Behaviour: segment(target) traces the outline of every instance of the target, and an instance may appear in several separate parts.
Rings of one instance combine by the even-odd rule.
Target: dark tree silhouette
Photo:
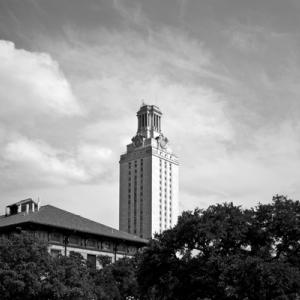
[[[245,210],[231,203],[211,206],[207,209],[184,212],[179,218],[178,223],[174,228],[166,231],[151,241],[148,247],[144,250],[138,270],[138,282],[144,299],[239,299],[251,300],[288,299],[297,299],[300,294],[300,266],[299,262],[300,238],[300,206],[299,201],[293,201],[281,196],[275,196],[271,205],[259,204],[256,208]]]

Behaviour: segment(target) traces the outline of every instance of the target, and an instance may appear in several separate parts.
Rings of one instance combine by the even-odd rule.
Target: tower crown
[[[143,104],[140,108],[138,112],[137,111],[138,127],[137,134],[141,135],[146,138],[154,138],[158,136],[161,132],[161,119],[162,113],[158,107],[154,105],[149,105]]]

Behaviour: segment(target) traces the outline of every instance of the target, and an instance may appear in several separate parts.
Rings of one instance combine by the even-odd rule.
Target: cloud
[[[23,137],[11,142],[6,145],[2,154],[5,161],[9,163],[9,168],[13,168],[15,171],[19,171],[19,175],[16,180],[25,179],[32,176],[36,181],[49,182],[53,184],[63,184],[71,180],[80,182],[88,180],[88,175],[84,169],[78,165],[75,159],[67,153],[51,147],[43,141],[33,141]]]
[[[145,23],[147,19],[146,18],[142,12],[141,5],[140,3],[136,3],[123,0],[122,1],[118,0],[113,0],[113,6],[118,12],[122,17],[128,21],[133,22],[138,24],[143,23]]]
[[[76,199],[80,197],[70,189],[73,185],[84,190],[83,194],[88,191],[87,186],[97,186],[97,193],[111,195],[117,199],[118,156],[126,151],[125,145],[136,132],[136,113],[143,98],[147,103],[158,105],[164,113],[162,123],[163,132],[170,140],[171,146],[180,159],[180,200],[182,209],[192,209],[196,206],[206,206],[215,202],[232,201],[236,203],[249,205],[261,201],[269,201],[275,192],[297,192],[298,166],[293,167],[290,158],[298,159],[298,143],[292,143],[297,137],[298,128],[290,125],[281,128],[284,121],[277,117],[286,109],[282,104],[281,97],[273,97],[273,87],[278,82],[266,72],[257,72],[256,64],[246,61],[252,68],[240,68],[241,56],[232,55],[232,65],[229,72],[222,64],[205,43],[184,31],[168,27],[148,30],[146,34],[130,30],[112,30],[102,27],[86,32],[68,26],[65,30],[66,40],[40,41],[41,45],[59,62],[58,73],[69,81],[74,97],[70,103],[79,109],[71,111],[69,118],[60,118],[69,114],[56,103],[29,102],[33,110],[43,114],[43,120],[28,110],[28,114],[41,130],[19,130],[23,135],[12,136],[0,131],[0,140],[5,140],[0,166],[11,174],[2,180],[13,187],[17,184],[68,187],[70,195]],[[255,30],[243,35],[237,27],[232,37],[236,47],[247,55],[256,55],[261,50],[258,42]],[[94,193],[90,201],[98,202],[98,196]],[[24,111],[21,105],[16,109],[20,114]],[[76,117],[82,110],[87,114]],[[53,122],[43,123],[54,116]],[[270,122],[272,115],[277,123]],[[280,106],[274,107],[275,99]],[[24,128],[29,128],[21,119]],[[134,9],[123,13],[134,13]],[[82,99],[79,106],[76,99]],[[115,201],[114,212],[118,209]],[[283,86],[278,84],[277,91]],[[282,180],[283,173],[286,181]]]
[[[105,171],[103,165],[111,154],[109,149],[76,139],[78,117],[83,119],[84,111],[73,91],[69,82],[61,70],[58,63],[48,54],[33,52],[16,48],[12,42],[1,40],[0,45],[0,57],[2,62],[0,68],[0,168],[6,172],[1,172],[1,186],[5,189],[10,190],[18,186],[19,188],[30,187],[65,185],[72,183],[89,183],[97,177],[102,176]],[[92,157],[91,151],[95,151]],[[91,157],[95,160],[93,164]]]
[[[82,114],[81,109],[72,91],[70,84],[60,69],[57,62],[51,58],[49,54],[44,53],[30,52],[23,49],[17,49],[13,43],[9,41],[0,40],[0,58],[1,62],[0,67],[0,114],[1,118],[5,118],[8,114],[24,118],[29,114],[31,116],[38,114],[50,115],[55,114],[68,116]]]
[[[78,162],[82,163],[88,171],[88,172],[92,178],[102,174],[103,173],[110,169],[109,163],[111,164],[112,163],[111,158],[112,154],[112,150],[106,147],[100,146],[102,145],[92,144],[82,144],[78,147],[77,152],[77,156]]]
[[[68,151],[52,147],[43,140],[31,140],[25,137],[19,136],[5,145],[3,149],[0,153],[0,161],[5,167],[7,171],[6,175],[0,180],[5,182],[9,173],[15,176],[14,180],[20,186],[34,183],[35,186],[44,185],[64,185],[72,183],[87,183],[95,177],[102,174],[107,170],[102,166],[110,159],[111,151],[112,150],[95,145],[89,144],[82,144],[76,149]]]

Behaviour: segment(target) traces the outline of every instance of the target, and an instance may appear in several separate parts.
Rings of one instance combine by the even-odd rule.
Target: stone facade
[[[161,127],[161,120],[162,114],[158,107],[151,105],[143,105],[137,113],[138,121],[138,129],[136,134],[132,139],[132,143],[127,146],[127,152],[120,157],[120,196],[119,226],[120,230],[137,235],[143,238],[151,238],[154,233],[159,233],[166,229],[171,227],[177,222],[178,208],[178,160],[177,156],[173,154],[168,144],[168,139],[162,134]]]
[[[31,199],[26,199],[6,207],[6,215],[0,217],[0,235],[8,237],[13,233],[23,231],[29,232],[41,240],[47,242],[50,254],[54,256],[61,255],[68,255],[72,252],[79,253],[95,267],[101,267],[96,256],[103,255],[110,257],[112,263],[125,256],[132,257],[139,249],[147,244],[147,240],[141,238],[118,230],[71,213],[50,205],[41,206]]]

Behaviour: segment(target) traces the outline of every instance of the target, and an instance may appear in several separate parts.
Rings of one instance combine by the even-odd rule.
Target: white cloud
[[[88,175],[84,169],[77,162],[72,155],[60,150],[51,147],[43,141],[33,141],[23,137],[20,137],[19,139],[12,141],[6,145],[2,154],[4,161],[9,162],[9,167],[19,171],[21,176],[18,176],[17,180],[23,177],[32,176],[38,181],[56,183],[65,183],[71,180],[78,181],[85,181],[88,179]]]
[[[58,149],[52,147],[44,141],[40,140],[30,140],[27,138],[20,136],[5,145],[3,149],[0,153],[0,162],[6,166],[6,173],[0,176],[4,182],[8,179],[7,176],[12,175],[16,177],[12,179],[21,187],[29,183],[36,186],[43,185],[66,185],[72,183],[87,183],[106,171],[105,165],[110,158],[111,150],[107,148],[103,148],[95,145],[87,144],[82,144],[76,149],[69,151]]]
[[[81,110],[68,81],[60,69],[57,62],[48,54],[27,51],[23,49],[17,49],[13,43],[9,41],[0,40],[0,58],[1,62],[0,67],[0,115],[3,119],[6,115],[22,118],[27,118],[27,115],[33,116],[36,114],[50,114],[73,115],[80,114]]]
[[[59,62],[61,67],[71,80],[74,92],[82,102],[88,117],[75,120],[66,129],[66,123],[61,123],[49,134],[49,127],[39,121],[42,137],[31,132],[27,133],[28,138],[13,139],[3,146],[5,153],[1,162],[10,172],[11,186],[30,175],[35,183],[45,179],[45,186],[51,182],[68,185],[68,195],[79,198],[70,186],[74,184],[85,190],[83,194],[89,193],[88,188],[81,183],[92,184],[104,174],[114,180],[110,183],[97,181],[97,190],[89,201],[98,203],[98,193],[117,198],[118,182],[118,156],[126,150],[125,146],[136,131],[136,111],[143,98],[147,103],[159,105],[163,112],[163,132],[170,139],[172,148],[180,157],[180,199],[182,209],[192,209],[196,206],[206,206],[215,202],[230,201],[240,204],[254,205],[259,201],[269,201],[275,192],[291,193],[299,190],[295,178],[299,178],[300,166],[296,162],[299,157],[298,129],[291,126],[281,127],[283,120],[276,118],[277,126],[269,122],[273,113],[271,109],[275,98],[268,101],[263,96],[261,78],[247,69],[247,74],[261,85],[256,89],[244,78],[227,77],[216,59],[201,42],[182,32],[170,29],[150,30],[148,35],[141,36],[135,32],[98,29],[86,37],[70,29],[66,33],[72,45],[65,42],[45,46]],[[34,101],[33,109],[43,112],[55,112],[62,115],[65,110],[56,107],[55,101],[51,107]],[[256,52],[256,40],[249,36],[236,36],[240,49],[253,45],[252,54]],[[273,131],[266,130],[267,124],[273,126]],[[234,81],[235,85],[223,86]],[[113,210],[117,212],[117,200]],[[36,116],[29,114],[36,121]],[[22,106],[18,111],[23,112]]]
[[[93,177],[105,172],[109,169],[108,163],[112,164],[111,158],[112,154],[112,150],[108,148],[104,147],[100,145],[90,144],[83,144],[78,147],[77,153],[78,161],[83,164],[88,171],[91,177]]]

